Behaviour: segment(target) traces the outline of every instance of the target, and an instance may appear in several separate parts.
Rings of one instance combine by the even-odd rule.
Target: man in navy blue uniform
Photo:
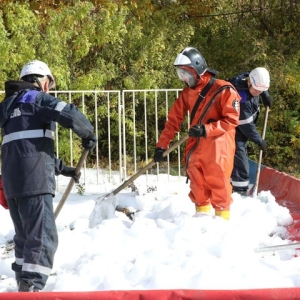
[[[240,111],[239,124],[236,128],[236,137],[235,135],[236,148],[234,160],[234,165],[231,177],[231,181],[233,189],[233,192],[236,192],[242,195],[246,195],[249,187],[249,167],[247,149],[247,141],[249,140],[255,143],[262,151],[266,150],[267,145],[265,141],[258,132],[255,124],[258,118],[260,110],[259,103],[259,99],[261,98],[264,105],[271,107],[272,99],[268,92],[270,84],[270,78],[268,70],[262,67],[258,67],[249,72],[244,72],[233,78],[228,80],[234,85],[242,99],[240,102]]]
[[[97,141],[93,127],[89,121],[73,104],[69,104],[49,94],[49,90],[55,87],[55,80],[49,68],[43,61],[35,60],[26,63],[21,72],[19,81],[5,81],[5,98],[0,105],[0,126],[2,130],[2,174],[4,193],[8,203],[10,213],[15,229],[14,241],[15,245],[15,261],[12,265],[18,284],[18,292],[37,292],[43,289],[53,266],[54,257],[58,244],[58,239],[52,201],[55,194],[55,175],[60,174],[72,177],[76,180],[74,168],[70,169],[63,164],[61,160],[56,159],[54,152],[54,134],[56,122],[63,127],[70,129],[82,139],[82,146],[88,150],[93,149]]]

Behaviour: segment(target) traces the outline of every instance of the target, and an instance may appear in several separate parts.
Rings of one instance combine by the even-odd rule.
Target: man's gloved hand
[[[260,150],[265,151],[266,151],[267,145],[266,141],[264,140],[262,140],[260,145],[259,146]]]
[[[267,105],[270,109],[272,106],[273,98],[272,98],[268,92],[269,91],[263,91],[265,92],[261,93],[261,97],[263,104],[266,108]]]
[[[75,172],[76,168],[70,167],[69,166],[68,170],[62,172],[61,175],[68,177],[72,177],[74,179],[75,183],[79,183],[79,180],[81,176],[81,172],[78,173],[80,174],[75,174]]]
[[[97,137],[94,135],[92,135],[87,138],[82,138],[82,146],[85,150],[89,150],[89,151],[93,150],[93,149],[96,145],[97,141]]]
[[[199,125],[197,125],[199,124],[195,125],[189,129],[188,133],[190,137],[206,137],[205,126],[203,124]]]
[[[154,162],[161,162],[166,160],[166,157],[163,157],[163,152],[164,154],[165,149],[157,147],[156,146],[154,153]]]

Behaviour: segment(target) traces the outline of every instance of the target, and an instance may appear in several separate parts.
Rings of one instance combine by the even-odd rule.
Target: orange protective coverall
[[[198,206],[205,206],[211,204],[216,211],[229,210],[232,202],[232,188],[230,182],[230,178],[233,167],[235,148],[235,128],[238,124],[239,118],[239,105],[240,97],[231,84],[223,80],[217,79],[200,104],[190,126],[198,124],[206,106],[210,101],[214,95],[223,85],[231,85],[215,96],[215,100],[203,118],[202,123],[205,127],[206,137],[195,138],[189,136],[184,155],[185,169],[190,181],[190,189],[189,198]],[[183,121],[188,111],[191,113],[199,95],[212,76],[209,72],[204,72],[195,88],[185,87],[180,95],[176,100],[169,112],[165,127],[160,136],[156,146],[164,149],[168,148],[175,135],[180,129],[180,125]]]

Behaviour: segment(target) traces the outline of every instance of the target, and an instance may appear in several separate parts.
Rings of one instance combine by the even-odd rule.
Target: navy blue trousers
[[[233,170],[231,176],[231,182],[233,189],[233,191],[247,191],[247,190],[249,186],[249,166],[247,148],[247,142],[241,141],[236,141],[236,149],[234,159],[234,165]]]
[[[18,273],[19,279],[30,283],[40,290],[43,289],[50,274],[53,266],[54,257],[58,244],[58,239],[53,208],[53,196],[50,194],[37,195],[17,198],[8,199],[9,210],[14,225],[15,231],[14,241],[15,245],[15,261],[12,265],[12,269]]]

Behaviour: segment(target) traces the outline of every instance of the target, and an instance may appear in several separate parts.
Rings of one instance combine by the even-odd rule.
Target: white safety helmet
[[[270,78],[268,70],[262,67],[257,67],[250,72],[249,76],[250,82],[252,86],[255,90],[262,91],[266,91],[269,89],[270,85]]]
[[[55,81],[54,77],[51,72],[47,64],[41,61],[37,60],[31,60],[33,61],[29,61],[22,69],[20,75],[20,79],[21,79],[25,76],[29,75],[46,76],[50,79],[49,88],[50,89],[55,87]]]

